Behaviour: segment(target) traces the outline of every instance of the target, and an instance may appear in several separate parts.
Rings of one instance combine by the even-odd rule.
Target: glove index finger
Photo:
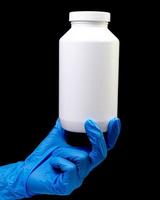
[[[94,121],[89,119],[89,120],[86,121],[85,125],[85,129],[88,137],[90,141],[92,146],[92,150],[89,154],[91,161],[95,166],[100,163],[100,162],[106,158],[107,154],[107,148],[103,134],[101,130],[98,125]]]

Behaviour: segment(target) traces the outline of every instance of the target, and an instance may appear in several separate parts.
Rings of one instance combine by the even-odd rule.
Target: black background
[[[106,11],[111,12],[111,22],[109,25],[110,30],[120,39],[120,62],[119,85],[119,116],[122,122],[122,131],[116,147],[110,152],[106,161],[89,175],[81,188],[77,190],[69,197],[42,196],[31,198],[34,199],[72,199],[79,200],[87,197],[90,198],[98,197],[101,199],[113,199],[116,197],[130,199],[130,197],[148,194],[147,188],[148,178],[148,174],[142,164],[146,156],[146,148],[142,148],[143,138],[148,136],[147,132],[141,132],[141,125],[138,123],[143,116],[137,117],[144,108],[143,101],[139,95],[146,92],[141,89],[143,85],[143,80],[141,84],[140,76],[144,66],[143,58],[148,57],[142,53],[147,35],[142,31],[148,29],[149,20],[144,20],[148,9],[146,3],[141,6],[136,2],[125,2],[120,4],[116,1],[109,2],[68,2],[61,1],[50,4],[39,3],[35,4],[8,4],[0,7],[2,11],[1,24],[1,36],[0,73],[1,79],[0,90],[1,94],[0,115],[1,119],[0,124],[1,129],[0,134],[0,165],[2,165],[23,160],[29,155],[48,133],[53,126],[58,116],[58,39],[71,27],[68,18],[69,11],[84,10],[89,10]],[[147,151],[147,156],[149,155],[149,151]]]

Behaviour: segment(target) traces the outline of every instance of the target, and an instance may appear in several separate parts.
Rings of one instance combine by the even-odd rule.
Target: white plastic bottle
[[[119,41],[111,32],[108,28],[108,22],[110,22],[110,13],[106,12],[86,11],[79,11],[75,12],[70,12],[69,19],[71,22],[71,28],[65,35],[60,38],[59,47],[59,117],[64,129],[73,132],[85,132],[84,125],[85,122],[88,118],[93,119],[99,124],[103,132],[107,131],[107,124],[110,118],[117,116],[118,85],[118,76],[119,54]]]

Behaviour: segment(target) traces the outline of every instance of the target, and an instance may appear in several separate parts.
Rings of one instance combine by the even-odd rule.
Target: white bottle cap
[[[110,22],[110,13],[108,12],[92,11],[73,11],[75,12],[70,12],[69,15],[69,21],[103,21]]]

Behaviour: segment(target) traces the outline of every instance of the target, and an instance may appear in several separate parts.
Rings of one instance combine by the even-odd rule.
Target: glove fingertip
[[[64,130],[61,124],[60,118],[58,118],[56,122],[55,127],[56,128],[60,131],[64,131]]]
[[[110,121],[108,125],[108,131],[111,132],[113,131],[113,128],[115,132],[119,133],[121,128],[121,122],[119,118],[116,117],[111,120]]]
[[[97,129],[99,131],[101,131],[99,126],[98,125],[95,120],[91,119],[88,119],[85,123],[84,127],[85,126],[86,133],[88,131],[86,130]]]
[[[59,117],[56,121],[55,127],[56,126],[57,127],[61,127],[61,124],[60,119]]]
[[[108,149],[109,150],[110,150],[114,147],[120,133],[121,129],[121,123],[120,119],[115,117],[116,118],[114,118],[109,122],[108,127],[107,141],[106,141]]]

